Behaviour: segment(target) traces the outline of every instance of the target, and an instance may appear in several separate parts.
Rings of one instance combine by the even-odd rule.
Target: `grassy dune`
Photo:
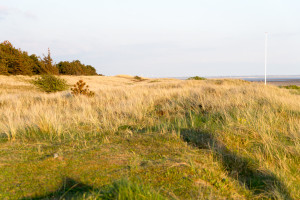
[[[82,77],[62,76],[71,85],[82,78],[96,94],[93,98],[83,97],[74,97],[67,91],[51,94],[42,93],[29,82],[33,77],[17,76],[0,76],[0,199],[300,199],[300,93],[288,89],[237,80],[200,80],[145,79],[139,80],[129,76],[103,77]]]

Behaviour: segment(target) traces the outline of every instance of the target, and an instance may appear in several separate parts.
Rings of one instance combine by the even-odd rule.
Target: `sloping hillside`
[[[300,199],[300,98],[299,93],[283,88],[238,80],[206,80],[140,79],[128,76],[106,77],[95,76],[83,77],[62,76],[70,86],[82,78],[95,93],[94,97],[73,97],[69,91],[47,94],[40,91],[29,82],[35,77],[19,76],[0,76],[0,199],[222,199]]]

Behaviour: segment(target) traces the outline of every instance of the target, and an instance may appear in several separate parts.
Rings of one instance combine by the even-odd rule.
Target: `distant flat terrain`
[[[292,80],[288,81],[273,81],[267,82],[267,84],[271,84],[273,85],[280,86],[295,85],[300,86],[300,80]]]
[[[269,76],[271,77],[267,77],[267,84],[269,84],[279,86],[295,85],[300,86],[300,76]],[[264,77],[260,76],[246,77],[242,76],[244,77],[223,77],[221,78],[230,79],[240,79],[252,82],[260,82],[264,83]]]
[[[273,85],[280,86],[295,85],[300,86],[300,77],[299,75],[295,75],[293,76],[268,76],[267,79],[267,84],[271,84]],[[239,77],[223,77],[221,78],[240,79],[252,82],[264,82],[264,76],[243,76]]]
[[[300,75],[294,75],[292,76],[268,76],[267,79],[267,84],[269,84],[279,86],[295,85],[300,86]],[[208,79],[240,79],[252,82],[260,82],[264,83],[264,76],[216,76],[212,77],[205,77]],[[186,80],[190,77],[176,77],[176,79]]]

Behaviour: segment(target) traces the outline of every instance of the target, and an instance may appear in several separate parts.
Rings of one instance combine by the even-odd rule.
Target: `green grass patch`
[[[287,86],[279,86],[282,88],[291,89],[300,90],[300,87],[296,85],[289,85]]]
[[[280,86],[280,88],[284,88],[290,90],[291,93],[293,94],[300,95],[300,87],[296,85],[290,85],[286,86]]]
[[[208,152],[189,147],[178,135],[170,134],[151,133],[142,131],[134,134],[126,139],[121,135],[108,136],[108,141],[103,143],[101,139],[97,139],[80,144],[76,141],[72,141],[60,143],[30,142],[11,145],[2,145],[0,152],[1,159],[5,161],[0,166],[0,198],[5,199],[104,199],[197,199],[213,197],[216,199],[229,198],[239,193],[248,195],[246,190],[239,186],[235,181],[228,177],[225,182],[222,173],[222,166],[214,162],[213,155]]]

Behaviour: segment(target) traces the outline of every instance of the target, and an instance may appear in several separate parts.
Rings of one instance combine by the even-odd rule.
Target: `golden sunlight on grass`
[[[95,93],[95,97],[72,96],[70,90],[50,94],[44,93],[30,83],[34,77],[20,76],[0,76],[0,157],[0,180],[4,180],[0,190],[0,198],[49,197],[62,195],[61,191],[48,194],[59,188],[61,178],[67,176],[81,183],[87,184],[94,189],[70,197],[101,199],[106,186],[123,177],[141,185],[146,185],[166,198],[175,199],[300,199],[300,96],[286,89],[238,80],[208,80],[144,79],[137,81],[134,77],[123,75],[113,77],[97,76],[61,76],[71,86],[83,79]],[[63,157],[61,161],[49,160],[56,152]],[[20,183],[20,188],[17,192],[12,186]],[[30,184],[32,179],[38,182]]]

